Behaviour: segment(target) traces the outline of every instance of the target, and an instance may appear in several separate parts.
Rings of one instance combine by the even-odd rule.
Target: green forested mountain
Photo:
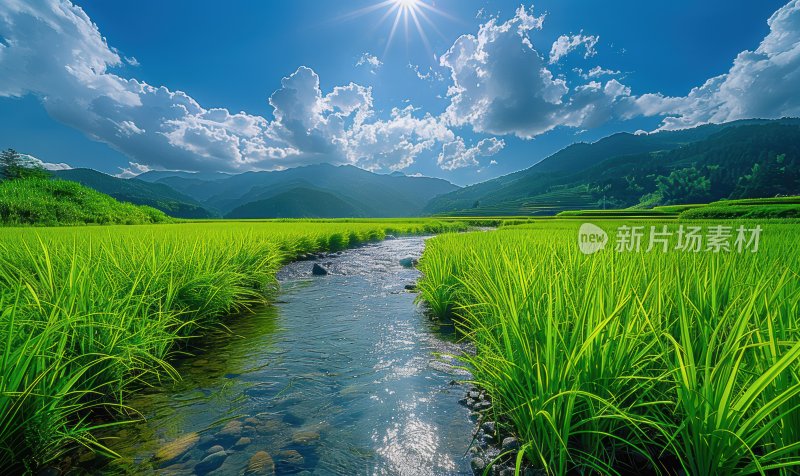
[[[315,192],[315,196],[326,194],[337,199],[337,203],[349,205],[353,209],[341,208],[331,208],[347,214],[338,216],[390,217],[419,216],[429,200],[438,195],[457,190],[458,187],[444,180],[425,177],[411,177],[400,174],[377,174],[349,165],[340,166],[318,164],[278,171],[249,172],[216,179],[208,179],[200,175],[180,173],[170,176],[168,172],[160,172],[154,183],[167,185],[192,197],[208,208],[219,211],[224,216],[252,202],[260,202],[258,206],[242,208],[250,214],[255,210],[268,210],[260,206],[266,201],[271,204],[286,203],[284,193],[295,191],[291,195],[307,203],[296,191]],[[250,218],[278,216],[273,213]],[[314,212],[325,211],[315,207]],[[269,201],[276,196],[280,199]]]
[[[61,179],[76,182],[108,195],[120,201],[141,205],[146,205],[160,210],[173,217],[186,218],[208,218],[216,215],[205,208],[197,201],[163,184],[148,182],[136,179],[123,179],[115,177],[91,169],[77,168],[79,169],[63,170],[52,172],[55,176]]]
[[[341,198],[333,194],[319,190],[300,187],[296,187],[263,200],[252,201],[238,207],[227,214],[226,218],[238,219],[255,218],[325,218],[348,217],[359,217],[363,216],[356,206],[346,202]]]
[[[784,119],[775,121],[757,120],[740,121],[719,125],[708,125],[680,131],[667,131],[644,135],[616,134],[592,144],[573,144],[528,169],[453,192],[433,199],[424,210],[428,213],[466,215],[515,215],[548,214],[573,209],[645,207],[659,205],[701,202],[730,198],[764,197],[800,193],[800,119]]]
[[[411,177],[398,173],[386,175],[373,173],[353,166],[313,165],[278,171],[247,172],[239,174],[151,171],[132,179],[121,179],[88,169],[53,171],[55,177],[80,183],[124,202],[152,206],[174,217],[201,218],[220,216],[236,218],[309,217],[397,217],[427,214],[467,215],[547,215],[566,210],[632,208],[648,208],[660,205],[703,203],[724,199],[767,197],[800,194],[800,119],[747,120],[683,130],[641,134],[618,133],[590,144],[577,142],[525,170],[460,189],[445,180],[423,177]]]

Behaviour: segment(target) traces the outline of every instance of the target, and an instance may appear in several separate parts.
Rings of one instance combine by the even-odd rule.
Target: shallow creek
[[[466,408],[457,403],[464,395],[464,388],[450,383],[463,377],[450,356],[460,352],[451,327],[429,320],[413,303],[415,295],[405,291],[403,286],[414,283],[420,274],[399,264],[403,257],[419,257],[424,247],[424,238],[415,237],[384,241],[311,261],[294,262],[280,271],[281,291],[275,305],[229,323],[230,332],[217,332],[204,339],[199,354],[176,362],[182,381],[148,389],[129,402],[146,420],[121,430],[109,445],[123,458],[93,470],[98,474],[149,473],[172,474],[271,474],[272,464],[276,474],[351,475],[471,475],[467,450],[473,425]],[[314,261],[331,272],[326,276],[311,276]]]

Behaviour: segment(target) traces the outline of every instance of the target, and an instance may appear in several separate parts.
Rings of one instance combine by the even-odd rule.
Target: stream
[[[474,426],[467,409],[459,404],[465,389],[452,381],[466,378],[451,356],[461,353],[451,326],[428,319],[414,303],[415,295],[403,289],[420,277],[417,269],[401,267],[400,258],[421,256],[425,238],[409,237],[376,243],[310,261],[291,262],[278,273],[281,289],[276,303],[255,313],[228,322],[229,332],[211,332],[194,356],[181,359],[175,365],[183,380],[150,388],[136,394],[128,403],[142,413],[143,421],[123,427],[107,445],[122,457],[92,470],[96,474],[236,475],[240,474],[279,474],[347,475],[472,475],[467,452]],[[316,261],[331,273],[326,276],[312,276],[311,269]]]

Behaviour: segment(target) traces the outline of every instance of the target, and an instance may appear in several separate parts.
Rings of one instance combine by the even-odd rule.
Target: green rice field
[[[492,397],[495,419],[505,425],[502,431],[518,436],[522,445],[517,467],[527,463],[550,474],[688,474],[695,475],[796,474],[800,469],[800,251],[800,230],[794,223],[764,223],[758,251],[687,252],[677,250],[616,252],[612,246],[591,256],[580,253],[577,240],[580,222],[549,220],[487,232],[440,236],[429,241],[419,266],[424,276],[419,285],[421,299],[435,316],[452,315],[467,338],[475,344],[476,353],[465,358],[476,383]],[[600,222],[612,240],[618,225],[663,225],[660,221]],[[719,222],[692,222],[691,225],[712,226]]]
[[[584,255],[577,244],[579,220],[488,220],[469,223],[476,226],[503,225],[498,230],[440,235],[428,241],[420,266],[419,298],[434,318],[451,319],[476,350],[462,358],[475,383],[492,397],[492,412],[503,433],[518,437],[522,445],[516,464],[553,474],[629,474],[633,470],[660,474],[795,474],[800,466],[800,259],[796,222],[729,222],[728,226],[762,227],[758,249],[689,252],[674,249],[616,252],[612,243],[596,254]],[[184,352],[187,340],[248,316],[248,312],[270,302],[277,291],[276,273],[281,265],[310,253],[339,250],[392,235],[465,231],[467,223],[456,220],[275,220],[124,226],[0,229],[0,466],[14,472],[34,471],[81,447],[108,454],[97,434],[140,417],[127,402],[142,387],[181,378],[171,363]],[[717,226],[723,222],[622,220],[599,222],[613,242],[618,226]]]
[[[0,468],[8,474],[19,474],[59,460],[67,452],[81,446],[104,452],[94,435],[104,427],[137,418],[136,409],[125,406],[130,392],[158,381],[180,378],[169,361],[182,350],[181,343],[233,319],[246,318],[246,311],[268,303],[276,290],[275,274],[281,265],[306,253],[336,250],[383,238],[388,234],[422,234],[464,229],[463,223],[420,220],[376,220],[224,222],[160,225],[57,228],[0,228],[0,427]]]

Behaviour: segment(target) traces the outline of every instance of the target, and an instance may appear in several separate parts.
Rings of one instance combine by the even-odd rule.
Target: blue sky
[[[778,117],[800,113],[800,99],[794,89],[800,80],[800,2],[766,1],[647,2],[623,0],[606,2],[555,0],[530,3],[461,0],[234,2],[186,1],[33,1],[4,0],[0,6],[0,147],[13,147],[49,163],[62,163],[127,176],[149,169],[220,170],[232,172],[282,168],[320,162],[349,163],[380,172],[401,171],[445,178],[459,184],[470,184],[524,168],[574,141],[594,141],[613,132],[676,128],[748,117]],[[410,19],[407,33],[402,15],[390,44],[392,25],[398,10]],[[416,11],[428,44],[422,40],[410,14]]]

